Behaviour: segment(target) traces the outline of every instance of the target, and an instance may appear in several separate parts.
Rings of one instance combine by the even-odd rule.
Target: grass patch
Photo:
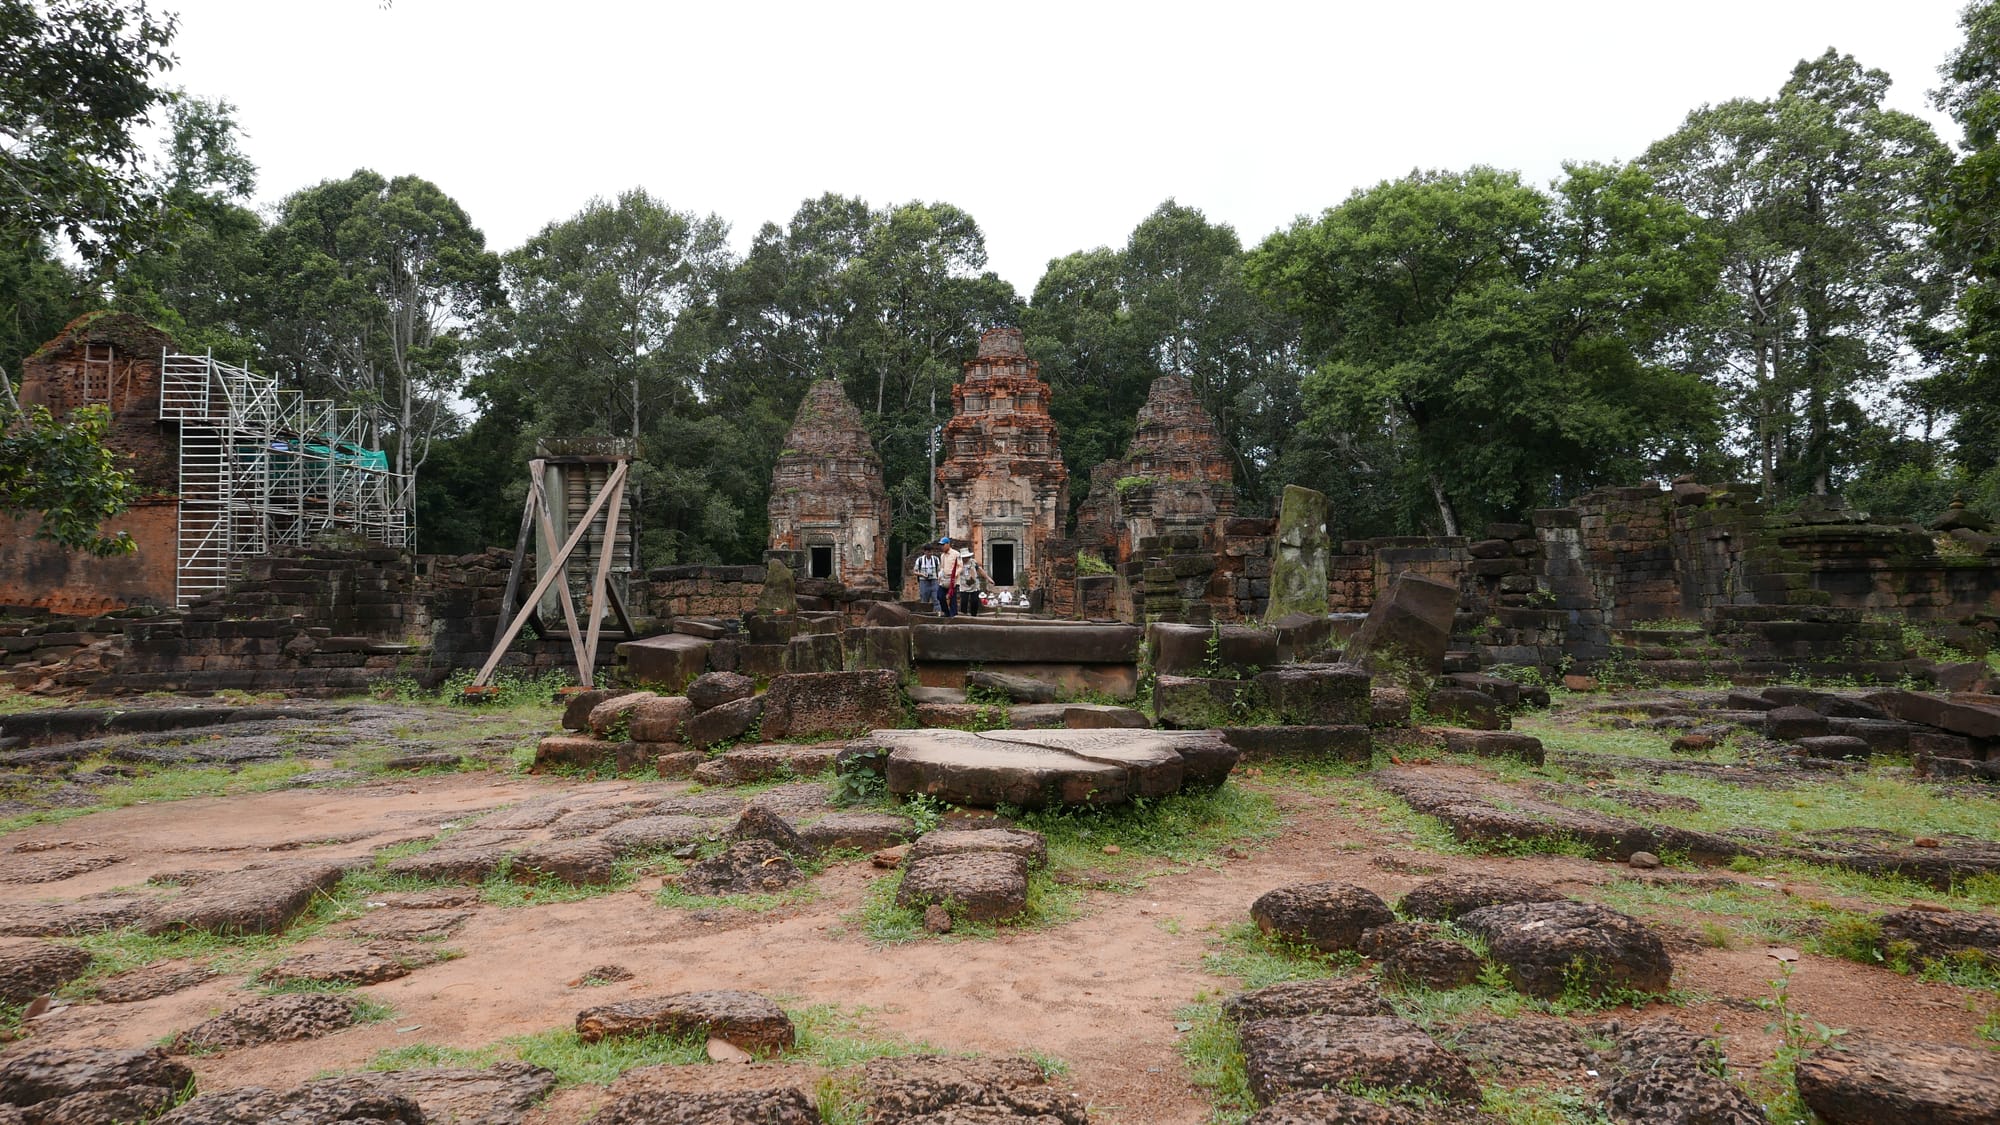
[[[311,768],[304,760],[289,758],[275,761],[250,763],[237,766],[188,766],[138,767],[139,775],[123,781],[106,784],[96,789],[98,803],[84,807],[43,809],[0,819],[0,835],[33,825],[63,822],[93,813],[135,805],[167,802],[205,797],[228,796],[272,790]],[[77,768],[88,768],[87,762]]]
[[[294,939],[287,935],[217,935],[197,930],[151,936],[134,927],[58,940],[91,953],[92,959],[85,973],[63,986],[58,995],[77,1000],[95,995],[103,980],[160,962],[182,960],[200,964],[221,973],[255,973]]]
[[[1034,929],[1061,925],[1081,915],[1082,889],[1057,882],[1048,867],[1029,872],[1025,907],[1020,913],[996,923],[969,920],[955,904],[945,903],[954,920],[951,932],[943,935],[931,934],[923,926],[923,909],[900,906],[896,901],[904,873],[901,869],[871,882],[859,910],[844,920],[859,927],[869,940],[881,944],[903,944],[928,938],[948,940],[989,940],[1005,929]]]
[[[1734,735],[1720,740],[1713,749],[1695,753],[1674,753],[1668,747],[1679,731],[1659,731],[1641,727],[1615,728],[1591,725],[1579,726],[1560,723],[1552,709],[1548,712],[1524,712],[1514,716],[1514,730],[1539,738],[1548,751],[1568,751],[1633,757],[1689,759],[1725,764],[1737,760],[1738,752],[1733,744]],[[1582,718],[1584,723],[1603,722],[1615,717],[1614,713],[1592,712]],[[1627,717],[1642,717],[1636,710]]]
[[[1594,895],[1606,905],[1630,914],[1694,919],[1703,924],[1718,927],[1724,940],[1708,941],[1713,946],[1726,949],[1739,942],[1751,944],[1805,943],[1830,937],[1833,927],[1854,915],[1831,904],[1782,893],[1779,889],[1740,883],[1699,888],[1629,879],[1616,879],[1597,888]]]
[[[1214,975],[1237,978],[1248,991],[1283,982],[1324,978],[1361,964],[1360,956],[1351,952],[1330,955],[1306,945],[1287,942],[1266,934],[1251,922],[1232,924],[1221,932],[1217,947],[1203,956],[1202,969]]]
[[[876,1058],[949,1053],[925,1041],[910,1041],[877,1035],[865,1009],[852,1009],[830,1004],[815,1004],[786,1010],[795,1025],[796,1045],[783,1056],[788,1060],[805,1062],[830,1069],[852,1067]]]
[[[1373,829],[1404,837],[1404,846],[1414,850],[1464,856],[1485,854],[1458,840],[1440,819],[1418,812],[1399,797],[1358,778],[1348,779],[1329,777],[1321,781],[1314,790],[1334,807]]]
[[[709,1065],[705,1034],[624,1036],[586,1044],[573,1028],[563,1027],[511,1038],[475,1050],[419,1043],[378,1053],[364,1065],[364,1070],[387,1071],[444,1066],[486,1066],[506,1056],[551,1069],[556,1075],[558,1086],[608,1085],[626,1072],[640,1067]],[[831,1070],[855,1067],[871,1059],[942,1052],[930,1043],[883,1036],[875,1032],[865,1009],[850,1009],[828,1004],[786,1008],[796,1030],[796,1042],[781,1058]],[[837,1106],[843,1098],[856,1113],[862,1108],[857,1087],[842,1090],[846,1081],[837,1077],[821,1084]],[[864,1125],[864,1117],[833,1117],[822,1104],[825,1119]]]
[[[1139,888],[1148,875],[1164,873],[1153,869],[1159,859],[1176,866],[1220,866],[1219,850],[1228,845],[1275,837],[1281,820],[1273,800],[1240,785],[1226,784],[1212,790],[1180,793],[1157,799],[1142,798],[1111,808],[1069,808],[1037,810],[1018,817],[1019,826],[1042,834],[1048,843],[1051,870],[1132,876],[1131,890]],[[1118,854],[1106,855],[1106,846],[1118,847]]]
[[[499,1051],[493,1046],[471,1050],[424,1043],[416,1043],[381,1051],[364,1063],[362,1069],[369,1071],[394,1071],[448,1067],[485,1067],[496,1061]]]
[[[559,1088],[584,1084],[608,1085],[628,1070],[657,1065],[689,1066],[707,1063],[706,1037],[698,1033],[684,1036],[654,1035],[623,1037],[586,1044],[573,1028],[559,1028],[503,1041],[520,1060],[553,1070]]]
[[[1601,1099],[1577,1086],[1555,1089],[1532,1087],[1511,1088],[1490,1085],[1485,1088],[1480,1109],[1512,1125],[1610,1125],[1611,1120],[1604,1112]]]
[[[1224,1016],[1219,1000],[1204,997],[1176,1011],[1175,1029],[1181,1034],[1177,1046],[1191,1083],[1205,1092],[1211,1105],[1210,1125],[1242,1125],[1258,1108],[1251,1089],[1236,1027]]]
[[[1024,911],[997,924],[970,921],[952,907],[954,923],[950,938],[991,938],[1002,929],[1039,928],[1066,923],[1079,915],[1085,886],[1122,892],[1140,889],[1152,878],[1201,866],[1220,866],[1223,847],[1275,836],[1281,819],[1271,798],[1234,783],[1216,789],[1134,801],[1114,808],[1039,810],[1017,816],[1020,827],[1042,833],[1050,853],[1047,868],[1030,871]],[[922,911],[897,905],[902,872],[872,881],[859,912],[849,917],[875,943],[898,944],[933,936],[922,928]]]
[[[1865,873],[1827,864],[1791,859],[1765,859],[1742,856],[1732,860],[1728,869],[1741,873],[1814,882],[1835,893],[1887,906],[1903,906],[1914,900],[1934,900],[1941,897],[1980,907],[2000,907],[2000,880],[1989,874],[1956,881],[1942,889],[1899,875]]]

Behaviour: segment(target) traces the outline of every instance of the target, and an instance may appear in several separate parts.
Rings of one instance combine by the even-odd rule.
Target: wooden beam
[[[560,603],[563,610],[567,632],[579,673],[579,683],[586,688],[593,686],[591,674],[584,660],[583,641],[572,594],[567,581],[567,554],[562,563],[557,564],[553,569],[562,573],[558,586]],[[538,515],[543,537],[547,542],[554,543],[556,539],[550,503],[540,475],[536,475],[531,482],[531,491],[539,498]]]
[[[608,498],[609,484],[614,482],[622,485],[627,466],[621,464],[614,472],[605,492],[601,492],[586,512],[578,528],[573,530],[556,555],[553,566],[543,574],[528,597],[527,602],[519,612],[476,676],[472,686],[477,687],[486,685],[505,651],[526,621],[528,615],[539,602],[583,537],[584,532]]]
[[[589,617],[585,650],[585,661],[593,676],[605,605],[605,594],[609,570],[615,550],[616,531],[624,493],[624,482],[621,476],[616,482],[615,492],[611,481],[605,487],[612,495],[605,519],[605,537],[600,550],[587,611]],[[592,682],[586,679],[586,687]]]
[[[498,645],[515,610],[515,598],[518,593],[528,548],[534,528],[537,492],[532,486],[526,497],[507,582],[502,596],[500,612],[496,621],[494,641]],[[541,461],[530,461],[531,482],[541,476]]]

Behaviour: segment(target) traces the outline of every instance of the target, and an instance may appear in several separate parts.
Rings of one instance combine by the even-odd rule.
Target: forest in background
[[[1941,65],[1933,100],[1965,133],[1955,151],[1923,119],[1882,106],[1890,77],[1830,48],[1763,92],[1692,110],[1681,127],[1622,165],[1575,163],[1552,185],[1492,167],[1418,171],[1359,190],[1255,244],[1172,198],[1141,219],[1123,242],[1055,258],[1028,295],[992,274],[976,218],[947,202],[878,203],[827,193],[732,252],[727,225],[638,187],[551,222],[521,246],[497,252],[441,184],[363,169],[296,190],[264,214],[247,207],[257,182],[228,105],[171,86],[174,20],[120,0],[0,1],[0,289],[12,296],[0,333],[0,369],[9,372],[75,315],[106,306],[146,316],[181,344],[363,409],[393,464],[416,475],[418,549],[454,553],[512,542],[535,441],[594,434],[637,439],[635,518],[645,565],[754,560],[765,544],[769,473],[806,386],[837,377],[868,420],[890,489],[898,545],[928,535],[927,433],[950,415],[950,389],[985,326],[1020,325],[1046,380],[1078,502],[1095,463],[1121,455],[1153,378],[1185,374],[1223,431],[1246,513],[1264,511],[1285,483],[1332,494],[1336,537],[1459,532],[1608,486],[1681,476],[1754,483],[1778,505],[1832,492],[1879,516],[1930,517],[1958,496],[2000,517],[2000,0],[1966,9],[1963,44]],[[47,510],[48,485],[0,467],[0,508]],[[148,121],[165,126],[158,152],[141,139]]]

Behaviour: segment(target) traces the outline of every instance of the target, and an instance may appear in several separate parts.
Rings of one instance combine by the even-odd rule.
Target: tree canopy
[[[866,418],[892,495],[891,560],[932,534],[928,442],[982,328],[1018,324],[1047,381],[1076,500],[1097,464],[1122,456],[1153,380],[1184,375],[1218,425],[1247,513],[1293,482],[1334,493],[1337,536],[1464,531],[1602,486],[1684,474],[1759,481],[1774,502],[1839,489],[1921,518],[1959,493],[2000,513],[2000,3],[1974,3],[1933,99],[1965,132],[1957,156],[1921,119],[1887,108],[1888,76],[1835,49],[1802,61],[1770,91],[1703,106],[1629,163],[1573,164],[1548,185],[1490,166],[1422,170],[1375,184],[1246,248],[1237,230],[1169,197],[1119,238],[1052,259],[1026,299],[988,269],[985,234],[973,214],[946,200],[874,201],[827,192],[732,249],[726,224],[640,187],[594,200],[500,255],[448,190],[413,170],[359,171],[294,190],[266,214],[249,208],[258,172],[245,153],[230,103],[165,86],[177,26],[136,0],[0,0],[0,286],[13,298],[0,325],[0,361],[8,369],[72,317],[109,300],[162,326],[190,351],[212,350],[361,411],[399,469],[415,474],[420,546],[457,552],[511,539],[528,455],[544,437],[622,436],[641,448],[631,500],[645,564],[748,560],[763,546],[770,471],[801,398],[816,379],[837,378]],[[55,459],[0,494],[11,507],[47,502],[55,533],[92,548],[73,527],[118,503],[119,488],[78,458],[93,421],[17,417],[18,455]]]

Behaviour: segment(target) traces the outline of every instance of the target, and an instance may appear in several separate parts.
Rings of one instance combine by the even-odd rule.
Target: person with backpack
[[[970,551],[962,551],[957,571],[957,580],[960,611],[976,618],[982,606],[982,598],[986,585],[982,569]]]

